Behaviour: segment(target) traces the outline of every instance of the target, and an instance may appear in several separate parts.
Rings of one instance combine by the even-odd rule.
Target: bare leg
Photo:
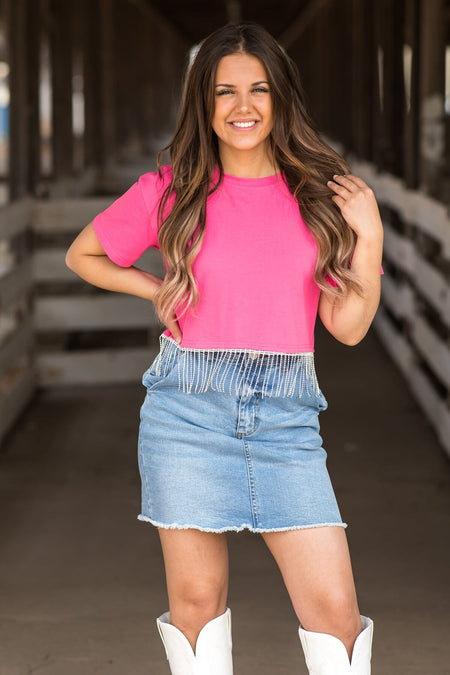
[[[350,660],[354,643],[362,629],[345,529],[336,525],[277,532],[264,533],[263,538],[274,557],[280,569],[295,611],[300,622],[305,630],[330,634],[336,636],[345,644]]]
[[[198,636],[203,626],[226,611],[228,587],[228,553],[226,535],[199,531],[194,529],[179,530],[160,528],[159,532],[164,558],[171,624],[184,633],[194,651]]]

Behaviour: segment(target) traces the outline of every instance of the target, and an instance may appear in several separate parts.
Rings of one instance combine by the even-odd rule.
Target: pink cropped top
[[[208,198],[206,231],[201,250],[193,264],[193,271],[198,285],[200,300],[192,315],[189,311],[179,318],[183,347],[210,349],[244,349],[292,353],[314,351],[314,328],[320,291],[313,278],[318,246],[299,212],[298,204],[279,174],[261,178],[242,178],[225,175],[221,186]],[[93,220],[94,230],[108,257],[120,266],[131,266],[149,246],[159,249],[157,231],[157,215],[160,198],[171,177],[171,165],[162,167],[163,179],[155,172],[146,173],[123,195]],[[214,183],[219,176],[217,168]],[[168,328],[164,334],[171,336]]]

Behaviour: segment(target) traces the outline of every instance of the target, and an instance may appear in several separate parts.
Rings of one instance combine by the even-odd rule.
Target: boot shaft
[[[200,632],[197,641],[194,652],[189,642],[183,633],[170,623],[170,613],[166,612],[156,620],[159,632],[165,648],[172,675],[233,675],[232,657],[231,612],[229,607],[225,613],[207,623]]]
[[[357,637],[353,649],[351,663],[350,663],[345,645],[336,637],[332,635],[304,630],[301,625],[299,629],[299,635],[303,649],[307,666],[309,671],[309,675],[371,675],[371,657],[373,633],[373,622],[369,617],[361,616],[362,631]]]

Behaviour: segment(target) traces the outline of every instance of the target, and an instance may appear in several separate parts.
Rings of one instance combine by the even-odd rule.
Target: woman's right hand
[[[182,333],[180,329],[178,321],[175,312],[172,312],[170,317],[164,322],[165,324],[172,334],[175,340],[180,344],[182,340]]]

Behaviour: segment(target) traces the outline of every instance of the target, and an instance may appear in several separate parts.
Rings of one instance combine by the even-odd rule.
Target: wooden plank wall
[[[94,289],[77,278],[64,264],[65,251],[78,232],[143,172],[154,168],[154,149],[167,135],[173,124],[180,81],[189,45],[179,31],[147,4],[109,0],[4,0],[0,5],[0,29],[4,30],[7,48],[2,57],[10,64],[10,105],[9,170],[6,180],[10,203],[0,208],[0,443],[38,387],[136,381],[151,360],[162,325],[157,322],[151,303]],[[51,127],[51,173],[42,173],[39,100],[41,44],[44,38],[50,47],[52,96]],[[82,62],[85,127],[83,137],[76,137],[73,128],[73,79],[75,58]],[[155,249],[138,263],[162,277],[165,271],[159,254]],[[166,56],[164,79],[160,78],[158,52]],[[130,96],[130,73],[134,73],[134,92]]]
[[[28,235],[32,203],[30,199],[23,199],[0,211],[0,229],[2,236],[0,243],[0,439],[6,433],[31,397],[36,383],[34,368],[33,351],[34,337],[31,317],[32,297],[32,281],[31,254],[28,243]]]
[[[450,216],[447,206],[426,194],[407,189],[403,181],[391,174],[378,171],[374,165],[349,156],[349,161],[353,171],[364,179],[374,190],[380,204],[385,232],[384,259],[385,274],[382,283],[382,305],[376,317],[375,328],[386,349],[399,367],[434,428],[442,444],[450,456],[450,279]]]
[[[35,290],[34,313],[34,328],[36,344],[36,370],[38,384],[43,387],[85,384],[105,384],[137,381],[156,354],[157,334],[165,328],[157,321],[152,304],[140,298],[103,291],[85,283],[67,268],[64,261],[67,248],[80,229],[111,203],[112,197],[53,200],[49,202],[35,202],[32,212],[32,227],[36,243],[33,259],[33,277]],[[164,277],[164,268],[158,251],[152,248],[135,264],[161,277]]]
[[[446,451],[450,456],[450,219],[449,212],[450,182],[450,115],[448,83],[450,74],[445,72],[445,53],[450,49],[450,3],[444,0],[344,0],[337,2],[331,0],[317,18],[315,28],[307,35],[303,35],[291,49],[308,84],[307,89],[315,116],[324,135],[348,160],[352,171],[363,178],[374,190],[379,203],[385,229],[384,268],[381,306],[373,326],[386,349],[401,371]],[[330,59],[329,44],[335,45],[336,60]],[[349,43],[352,47],[351,59],[345,58]],[[336,45],[336,25],[342,50]],[[331,76],[334,82],[330,91],[328,85]]]

